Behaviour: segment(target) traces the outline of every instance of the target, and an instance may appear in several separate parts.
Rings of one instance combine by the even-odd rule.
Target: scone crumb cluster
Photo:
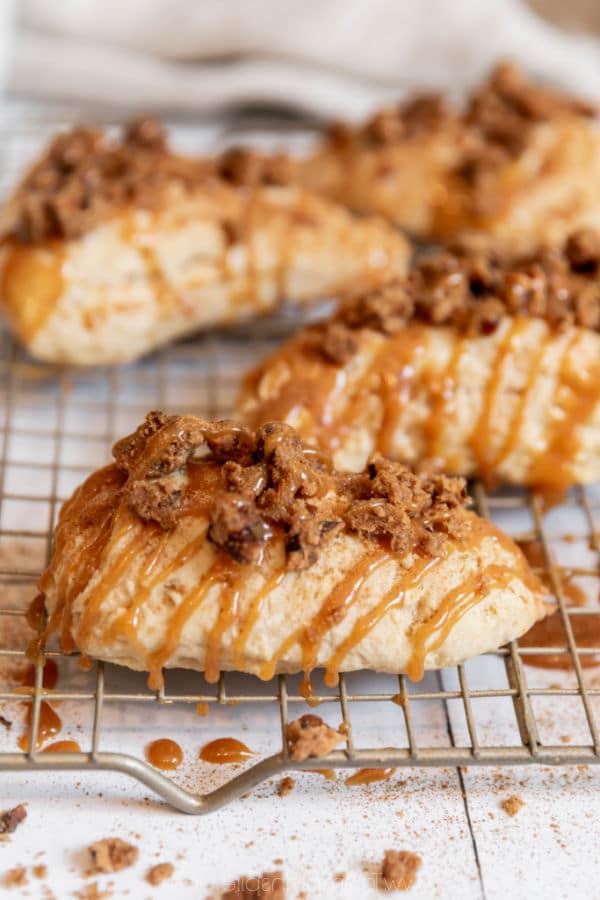
[[[454,252],[439,252],[422,259],[406,279],[398,280],[348,300],[333,319],[315,329],[315,345],[326,358],[337,363],[345,363],[357,350],[356,332],[364,327],[391,336],[403,330],[413,319],[432,325],[449,325],[472,335],[493,333],[504,318],[518,315],[544,319],[554,328],[561,330],[574,326],[600,331],[600,286],[598,282],[600,267],[600,233],[589,228],[573,232],[561,250],[547,250],[527,257],[511,260],[495,249],[480,249],[468,244]]]
[[[281,423],[268,423],[255,431],[228,421],[208,423],[193,418],[150,413],[136,432],[118,443],[113,450],[118,468],[127,476],[122,490],[129,507],[144,521],[156,521],[164,530],[175,526],[189,504],[195,502],[194,491],[185,482],[185,465],[192,461],[217,463],[220,482],[208,509],[209,539],[239,563],[257,563],[264,545],[276,530],[283,532],[289,570],[305,569],[317,560],[320,548],[342,530],[352,532],[369,539],[388,541],[393,551],[405,551],[414,548],[435,555],[446,536],[461,537],[469,523],[464,517],[467,498],[463,479],[417,475],[403,465],[374,455],[364,473],[345,474],[334,471],[329,457],[303,444],[292,427]]]

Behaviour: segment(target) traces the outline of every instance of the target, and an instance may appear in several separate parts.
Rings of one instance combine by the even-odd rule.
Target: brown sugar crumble
[[[13,833],[26,818],[27,816],[27,810],[23,804],[19,804],[19,805],[0,814],[0,834],[6,834]]]
[[[472,335],[488,335],[494,333],[504,318],[517,315],[545,319],[552,328],[565,329],[573,325],[600,331],[600,232],[581,228],[569,237],[562,249],[542,251],[527,257],[510,259],[494,248],[478,248],[466,242],[453,253],[444,251],[423,258],[407,278],[391,282],[366,294],[347,298],[334,318],[309,330],[309,344],[328,361],[343,365],[357,352],[360,331],[364,329],[391,336],[403,330],[411,320],[439,326],[447,325]]]
[[[222,895],[222,900],[259,900],[267,897],[271,900],[285,900],[286,893],[284,877],[281,871],[267,872],[259,876],[244,876],[234,881]]]
[[[108,900],[112,895],[112,891],[109,889],[101,889],[98,882],[92,882],[74,892],[74,896],[80,900]]]
[[[16,866],[6,872],[1,880],[4,887],[9,888],[22,887],[28,884],[28,880],[27,878],[25,866]]]
[[[289,753],[292,759],[299,762],[308,758],[327,754],[344,739],[343,735],[328,726],[320,717],[310,713],[304,715],[288,724],[286,730],[286,736]]]
[[[91,875],[116,872],[134,865],[137,861],[140,852],[137,847],[119,838],[104,838],[90,845],[88,849],[91,864],[87,874]]]
[[[409,890],[415,883],[417,875],[422,863],[421,857],[413,852],[405,851],[387,850],[384,855],[381,872],[381,881],[380,886],[384,891],[403,890]]]
[[[291,793],[295,786],[295,780],[289,776],[284,776],[279,783],[277,788],[277,792],[280,797],[284,797]]]
[[[46,864],[37,864],[32,867],[32,873],[35,878],[40,879],[45,879],[48,874],[48,870]]]
[[[154,886],[160,885],[164,881],[172,877],[174,870],[174,864],[167,862],[155,865],[149,869],[145,876],[148,883]]]
[[[413,474],[409,468],[375,454],[363,473],[347,474],[336,472],[327,456],[303,444],[292,427],[279,423],[266,424],[255,431],[230,421],[205,422],[193,417],[168,416],[153,411],[135,433],[116,443],[113,453],[118,468],[124,475],[121,493],[132,510],[145,521],[155,521],[164,529],[174,527],[197,495],[187,487],[188,463],[204,464],[207,483],[217,487],[203,491],[213,497],[206,505],[209,522],[208,538],[237,562],[250,565],[258,560],[267,541],[276,534],[282,537],[290,571],[307,568],[317,560],[321,548],[336,535],[345,530],[367,539],[390,539],[393,551],[416,548],[435,553],[446,533],[459,538],[468,526],[465,514],[467,495],[463,479]]]
[[[130,122],[118,139],[111,139],[98,128],[80,127],[56,136],[47,148],[44,155],[27,174],[6,209],[0,229],[2,236],[11,235],[22,241],[35,242],[47,238],[75,239],[106,220],[126,204],[150,210],[160,204],[166,187],[175,184],[186,192],[210,181],[219,180],[246,187],[262,184],[285,184],[292,178],[292,161],[283,154],[267,155],[248,150],[230,150],[213,159],[184,157],[173,152],[168,145],[166,132],[160,123],[150,117]]]
[[[514,817],[525,804],[521,798],[515,795],[511,795],[503,800],[500,805],[507,815]]]

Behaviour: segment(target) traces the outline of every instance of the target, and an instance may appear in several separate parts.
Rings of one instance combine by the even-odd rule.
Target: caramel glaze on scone
[[[318,151],[304,162],[300,181],[360,212],[379,213],[423,240],[444,242],[460,233],[473,230],[484,232],[517,253],[561,243],[568,232],[582,226],[600,226],[600,131],[592,118],[596,112],[589,104],[529,82],[516,67],[503,63],[493,71],[488,81],[474,91],[464,110],[452,108],[439,95],[419,96],[395,108],[381,110],[362,127],[335,126]]]
[[[278,672],[305,672],[307,691],[311,669],[325,667],[327,683],[335,684],[340,671],[364,668],[421,677],[425,669],[451,665],[479,653],[492,650],[523,633],[545,613],[542,588],[519,549],[495,527],[466,509],[464,483],[456,478],[416,476],[400,464],[375,456],[364,471],[355,475],[336,473],[327,457],[302,443],[289,425],[269,424],[254,432],[240,425],[152,413],[134,434],[115,445],[115,463],[92,475],[63,507],[58,524],[53,558],[39,585],[48,616],[46,636],[58,631],[64,651],[78,647],[84,654],[149,672],[150,687],[160,687],[165,666],[202,670],[210,683],[224,670],[245,671],[266,679]]]
[[[332,454],[338,468],[360,470],[374,451],[413,465],[428,464],[450,473],[482,477],[490,483],[509,482],[560,492],[574,483],[589,483],[600,478],[600,234],[584,230],[573,235],[562,250],[546,251],[532,258],[511,261],[470,249],[459,256],[444,252],[423,259],[408,278],[350,301],[331,319],[295,336],[248,377],[240,404],[240,415],[253,426],[275,419],[290,422],[306,440]]]
[[[0,303],[15,333],[36,359],[85,365],[129,361],[174,337],[203,328],[239,321],[265,313],[285,301],[300,305],[340,293],[354,284],[375,285],[393,273],[405,272],[409,251],[407,240],[386,222],[375,218],[359,219],[343,207],[291,182],[291,159],[232,150],[215,159],[191,159],[170,152],[164,133],[156,121],[133,122],[121,140],[112,141],[99,131],[83,128],[57,137],[8,202],[0,224]]]

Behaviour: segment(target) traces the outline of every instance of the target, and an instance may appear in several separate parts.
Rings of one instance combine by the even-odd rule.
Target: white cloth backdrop
[[[1,67],[7,91],[151,110],[213,111],[221,107],[251,103],[276,104],[319,115],[359,117],[378,104],[416,87],[461,90],[480,76],[499,55],[521,60],[535,75],[600,100],[600,48],[593,38],[566,34],[542,20],[518,0],[53,0],[7,0],[0,4],[0,22],[6,33],[0,37]]]

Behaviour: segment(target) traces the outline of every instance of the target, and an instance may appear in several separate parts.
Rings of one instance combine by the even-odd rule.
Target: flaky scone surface
[[[56,534],[54,557],[40,584],[49,617],[48,632],[60,631],[62,647],[150,672],[150,684],[160,685],[162,668],[178,666],[203,670],[210,682],[223,670],[236,669],[268,678],[276,672],[306,672],[324,666],[332,684],[340,671],[364,668],[422,676],[424,668],[439,667],[493,648],[523,632],[544,614],[541,588],[516,545],[466,509],[463,482],[441,476],[416,476],[400,465],[375,456],[364,473],[336,473],[327,457],[304,445],[290,427],[272,423],[254,432],[242,426],[151,414],[136,433],[115,446],[116,463],[93,475],[63,508]]]
[[[132,127],[121,141],[110,142],[103,134],[86,128],[58,137],[24,181],[2,213],[0,255],[0,304],[16,334],[38,359],[84,365],[131,360],[176,336],[201,328],[236,322],[267,312],[283,302],[304,304],[342,292],[355,284],[372,285],[405,270],[409,252],[408,242],[385,222],[375,219],[358,220],[347,210],[292,183],[286,158],[231,151],[213,159],[188,159],[170,152],[158,124],[145,122]]]
[[[373,451],[413,464],[430,464],[448,472],[561,490],[576,482],[587,483],[600,478],[600,234],[582,230],[570,236],[564,248],[516,260],[469,249],[458,255],[444,253],[425,258],[408,278],[349,301],[329,322],[310,328],[287,343],[249,377],[239,405],[243,417],[253,425],[275,418],[290,422],[309,441],[331,452],[338,467],[359,470]]]

